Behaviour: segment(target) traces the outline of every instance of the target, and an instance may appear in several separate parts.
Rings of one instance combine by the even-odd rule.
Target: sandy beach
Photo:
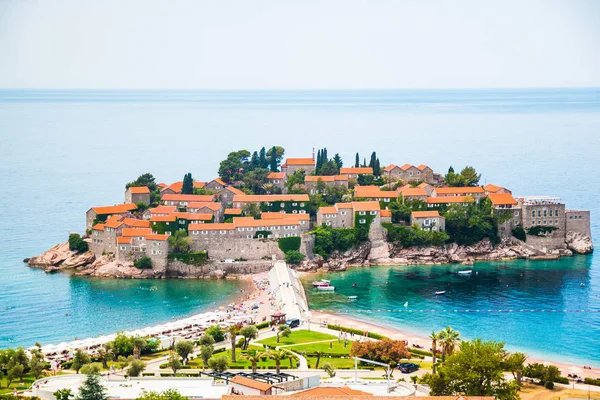
[[[389,328],[334,313],[327,313],[316,311],[312,311],[311,323],[321,323],[324,321],[331,324],[335,324],[365,331],[381,334],[396,340],[404,340],[408,341],[409,347],[414,347],[415,344],[420,346],[425,350],[430,350],[431,346],[431,340],[429,339],[407,331]],[[546,365],[556,365],[561,371],[563,376],[567,376],[567,374],[576,374],[583,377],[600,378],[600,368],[594,365],[592,369],[584,369],[583,366],[538,359],[532,358],[528,358],[527,363],[542,363]]]

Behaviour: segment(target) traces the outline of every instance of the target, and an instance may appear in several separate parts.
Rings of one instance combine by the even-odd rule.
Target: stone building
[[[552,234],[553,237],[564,237],[566,234],[566,223],[565,204],[560,201],[560,198],[547,196],[532,196],[519,198],[518,203],[522,211],[522,225],[525,230],[534,226],[551,226],[557,228]]]
[[[440,213],[436,210],[432,211],[412,211],[410,221],[411,226],[416,225],[420,228],[424,230],[438,231],[445,231],[445,218],[439,214]]]
[[[373,169],[370,167],[350,167],[348,168],[340,168],[340,175],[345,176],[346,176],[350,179],[356,179],[361,175],[373,175]]]
[[[145,210],[143,214],[142,215],[144,219],[151,219],[152,217],[159,216],[166,216],[171,214],[177,211],[177,207],[175,206],[169,206],[159,205],[159,206]]]
[[[161,196],[165,194],[181,194],[183,183],[183,181],[179,181],[175,182],[170,185],[163,187],[160,191]]]
[[[486,195],[489,194],[511,194],[513,193],[509,190],[503,187],[491,184],[488,184],[483,187]]]
[[[470,196],[449,196],[445,197],[428,197],[426,201],[428,208],[436,208],[445,206],[449,206],[453,204],[460,204],[466,206],[471,203],[475,202],[474,198]]]
[[[216,194],[217,200],[225,205],[230,205],[233,201],[233,197],[236,195],[242,195],[246,194],[242,191],[232,186],[226,186],[219,190],[218,190]]]
[[[223,204],[218,202],[193,202],[188,204],[186,210],[190,213],[211,214],[214,218],[214,222],[222,222],[224,209]]]
[[[435,183],[433,170],[426,165],[422,164],[418,166],[415,166],[411,164],[405,164],[401,166],[392,164],[384,168],[383,173],[386,177],[407,182],[422,181],[431,184]]]
[[[316,222],[318,227],[324,224],[333,228],[350,228],[355,227],[356,223],[366,223],[367,215],[372,218],[371,224],[381,225],[381,209],[378,201],[357,201],[359,202],[337,203],[333,206],[320,207],[318,211]],[[364,216],[366,218],[360,218]]]
[[[216,178],[211,181],[206,183],[203,187],[204,189],[217,192],[224,188],[224,187],[228,185],[220,178]]]
[[[214,195],[204,195],[182,194],[165,194],[161,196],[161,201],[163,205],[182,207],[186,207],[189,203],[202,202],[212,202],[216,199]]]
[[[86,230],[91,229],[96,219],[100,222],[106,221],[107,218],[112,215],[125,216],[129,215],[131,211],[138,209],[136,205],[132,203],[126,203],[113,206],[93,207],[86,212]]]
[[[370,186],[358,186],[358,185],[354,187],[354,197],[357,199],[364,199],[372,201],[380,201],[386,203],[398,200],[399,193],[395,191],[386,191],[382,190],[377,186],[372,185]]]
[[[402,197],[402,202],[411,201],[427,201],[428,196],[426,189],[407,187],[409,188],[402,188],[398,189],[398,191]]]
[[[281,170],[285,175],[289,176],[293,175],[296,171],[303,170],[306,176],[312,174],[316,167],[315,163],[314,158],[287,158],[285,163],[281,166]]]
[[[483,188],[478,186],[472,187],[450,187],[434,188],[432,195],[434,197],[469,196],[478,201],[485,196],[485,192]]]
[[[295,214],[305,214],[309,208],[310,202],[309,196],[305,194],[275,194],[273,195],[235,195],[233,199],[233,207],[244,209],[250,204],[254,204],[260,207],[261,211],[271,211]]]
[[[278,189],[283,192],[286,187],[286,183],[287,179],[286,174],[283,172],[270,172],[267,177],[267,181],[275,188],[279,188]]]
[[[591,230],[590,211],[584,210],[565,210],[566,228],[566,232],[578,232],[586,235],[591,238]]]
[[[348,189],[348,176],[344,175],[339,175],[335,176],[305,176],[305,185],[309,194],[313,195],[318,193],[317,188],[320,182],[326,186],[332,187],[336,186],[343,187]],[[325,192],[324,190],[322,194]]]
[[[522,211],[517,201],[512,196],[510,193],[492,193],[487,195],[496,211],[506,210],[505,213],[510,213],[510,217],[503,222],[499,224],[498,229],[499,234],[504,237],[511,237],[513,229],[521,225],[522,215]]]
[[[392,221],[392,212],[393,211],[385,209],[387,210],[382,210],[380,211],[381,219],[381,223],[391,223]]]
[[[134,203],[132,204],[144,203],[149,206],[150,202],[150,191],[148,187],[144,186],[140,187],[130,187],[126,189],[125,194],[125,203]]]

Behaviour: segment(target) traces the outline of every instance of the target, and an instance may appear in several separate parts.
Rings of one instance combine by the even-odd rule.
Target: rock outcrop
[[[583,233],[579,232],[575,232],[569,231],[566,235],[566,242],[568,249],[578,254],[590,254],[593,250],[593,244],[591,238]]]

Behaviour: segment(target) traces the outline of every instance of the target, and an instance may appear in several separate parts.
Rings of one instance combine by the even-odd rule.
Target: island
[[[347,168],[338,153],[330,158],[325,147],[310,157],[284,159],[285,150],[280,145],[255,151],[241,150],[229,153],[219,166],[218,177],[210,181],[196,181],[190,172],[182,180],[171,184],[157,183],[153,175],[148,173],[125,185],[124,203],[92,207],[86,211],[84,234],[71,233],[67,242],[57,245],[40,255],[26,260],[29,266],[52,271],[67,271],[81,275],[124,278],[219,278],[268,272],[275,260],[284,260],[298,270],[343,270],[351,266],[470,263],[477,260],[550,259],[593,252],[589,211],[568,209],[561,199],[553,196],[514,196],[509,188],[492,184],[480,185],[481,175],[470,165],[457,172],[451,166],[446,174],[435,173],[429,166],[408,164],[381,166],[375,151],[368,161],[357,153],[354,164]]]

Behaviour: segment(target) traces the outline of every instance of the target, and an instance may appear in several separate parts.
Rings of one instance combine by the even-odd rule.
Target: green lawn
[[[229,369],[251,369],[251,362],[243,357],[246,352],[236,347],[236,363],[229,363]],[[257,369],[275,369],[275,361],[269,357],[265,355],[261,361],[257,363]],[[201,369],[203,366],[203,361],[199,358],[194,358],[188,362],[188,365],[195,369]],[[215,354],[213,357],[218,357],[225,355],[231,361],[231,348],[226,351]],[[281,369],[290,369],[290,358],[281,361]],[[291,359],[291,369],[297,369],[297,358],[292,356]]]
[[[354,369],[354,359],[350,358],[329,358],[326,356],[321,358],[319,364],[319,369],[322,369],[324,364],[327,362],[331,364],[334,368],[339,369]],[[317,357],[307,357],[308,365],[309,363],[309,368],[316,368]],[[373,369],[374,366],[370,367],[368,366],[361,366],[359,363],[358,368],[361,369]]]
[[[303,351],[309,354],[314,353],[318,351],[328,354],[345,355],[349,355],[352,342],[348,341],[345,348],[344,346],[344,341],[338,342],[337,339],[330,342],[317,343],[309,344],[303,344],[286,347],[283,348],[297,352],[301,352]]]
[[[276,337],[269,338],[256,342],[272,347],[312,342],[333,339],[337,339],[337,337],[335,336],[318,332],[303,330],[292,330],[292,334],[288,337],[280,337],[280,341],[278,344],[276,341]]]
[[[7,387],[8,380],[4,376],[0,380],[0,394],[7,394],[12,393],[13,389],[16,387],[19,391],[28,389],[35,380],[33,377],[25,375],[23,379],[23,384],[20,383],[19,379],[13,380],[8,388]]]

